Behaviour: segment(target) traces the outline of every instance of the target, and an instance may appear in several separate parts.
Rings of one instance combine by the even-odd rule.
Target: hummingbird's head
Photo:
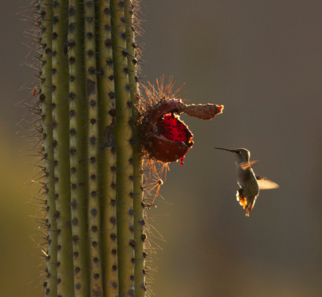
[[[230,152],[233,153],[236,163],[238,163],[249,162],[250,158],[250,153],[247,149],[243,148],[240,148],[232,150],[223,148],[215,148],[218,149],[225,150]]]

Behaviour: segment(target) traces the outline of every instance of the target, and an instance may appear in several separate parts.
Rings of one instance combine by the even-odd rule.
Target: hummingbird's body
[[[240,187],[236,195],[237,199],[246,211],[246,216],[250,216],[249,215],[253,208],[260,191],[260,189],[269,189],[276,188],[279,186],[277,184],[267,179],[260,176],[256,176],[252,168],[252,166],[258,163],[258,161],[254,161],[250,162],[250,152],[246,149],[243,148],[232,150],[221,148],[215,148],[218,149],[229,151],[234,155],[236,167],[237,182]]]
[[[248,217],[250,213],[255,204],[256,198],[258,197],[259,193],[259,188],[257,180],[254,172],[252,168],[250,167],[244,170],[242,168],[238,162],[236,160],[236,168],[237,182],[241,189],[237,191],[236,195],[237,199],[244,208],[245,209],[246,207],[246,214]]]

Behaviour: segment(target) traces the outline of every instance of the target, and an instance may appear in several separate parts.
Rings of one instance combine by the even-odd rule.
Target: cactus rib
[[[85,147],[86,105],[84,94],[84,57],[82,45],[84,41],[83,33],[84,27],[82,22],[83,8],[79,1],[75,0],[69,0],[68,31],[68,40],[69,80],[69,94],[70,99],[69,103],[70,153],[70,176],[71,198],[71,213],[73,248],[74,280],[75,296],[82,297],[88,296],[88,280],[89,278],[88,273],[89,269],[88,265],[87,240],[87,226],[86,221],[87,215],[86,210],[87,204],[86,173],[86,162],[81,161],[86,151]]]
[[[40,26],[41,48],[41,65],[40,88],[39,96],[41,113],[44,153],[44,158],[46,177],[46,198],[48,227],[48,245],[46,269],[47,273],[46,286],[45,294],[49,297],[55,297],[57,294],[57,286],[56,282],[57,276],[56,268],[57,256],[57,238],[56,234],[57,230],[56,223],[54,216],[56,210],[55,199],[54,174],[52,141],[53,141],[51,125],[52,119],[52,113],[51,109],[52,103],[52,87],[51,74],[52,62],[51,58],[52,50],[52,22],[52,8],[49,6],[50,0],[44,0],[39,3]]]
[[[102,265],[100,251],[101,247],[100,232],[100,204],[98,192],[99,165],[98,154],[98,127],[89,123],[88,126],[88,158],[89,162],[88,167],[89,198],[88,209],[88,229],[90,240],[91,281],[91,292],[92,296],[103,296],[102,277]],[[84,1],[85,19],[85,60],[86,82],[87,104],[88,102],[89,110],[88,117],[90,121],[92,120],[98,121],[98,104],[97,83],[95,34],[95,10],[94,1]],[[95,195],[91,195],[91,193],[98,193]]]
[[[133,163],[134,179],[133,201],[134,207],[134,237],[136,242],[135,259],[135,271],[134,275],[135,279],[135,297],[144,297],[146,291],[144,270],[145,268],[145,261],[143,255],[145,245],[144,224],[144,207],[142,207],[143,199],[143,166],[139,143],[134,143],[133,154],[134,165]],[[136,65],[137,61],[135,51],[135,35],[134,16],[137,3],[132,3],[132,1],[127,1],[125,7],[126,29],[128,61],[129,77],[129,81],[131,88],[131,99],[133,111],[133,124],[137,124],[139,116],[137,108],[138,100],[137,91],[138,93],[137,83],[136,78],[137,80]],[[138,129],[134,129],[133,134],[133,139],[138,139]]]
[[[116,109],[117,113],[115,131],[115,135],[117,158],[117,197],[118,213],[117,217],[118,225],[118,236],[119,286],[119,292],[121,297],[127,295],[134,296],[134,255],[136,243],[134,239],[133,228],[133,216],[134,212],[133,207],[133,165],[130,160],[133,160],[133,147],[132,130],[130,123],[132,114],[130,90],[126,52],[126,34],[125,29],[124,2],[117,0],[111,0],[111,7],[112,25],[113,33],[112,38],[114,54],[113,63],[114,63],[115,83]]]
[[[100,178],[101,182],[100,187],[100,193],[102,209],[102,258],[105,264],[103,267],[103,276],[104,296],[115,297],[119,296],[118,283],[119,285],[118,272],[117,235],[117,219],[116,196],[116,156],[114,136],[115,118],[115,96],[114,77],[113,60],[112,37],[111,10],[109,1],[99,0],[99,35],[98,46],[100,54],[98,58],[98,70],[100,74],[98,82],[100,120],[100,163],[101,173]]]
[[[68,99],[69,95],[68,90],[68,83],[67,58],[64,50],[66,45],[67,11],[67,6],[68,2],[66,0],[54,1],[53,10],[53,38],[52,45],[53,49],[52,58],[52,87],[53,95],[52,93],[53,140],[54,156],[55,170],[54,168],[55,180],[56,210],[55,215],[57,222],[57,235],[58,239],[57,256],[57,293],[64,297],[73,295],[73,265],[72,250],[70,246],[72,240],[70,211],[69,154],[69,139],[68,118],[69,110]]]

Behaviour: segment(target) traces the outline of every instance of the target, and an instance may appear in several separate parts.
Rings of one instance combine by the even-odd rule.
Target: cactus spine
[[[90,1],[68,0],[39,0],[36,4],[41,49],[39,105],[46,177],[45,187],[48,234],[47,240],[45,296],[56,297],[145,296],[144,266],[143,247],[145,239],[143,232],[143,212],[142,161],[136,128],[138,113],[135,106],[137,102],[136,47],[134,40],[135,6],[131,1],[109,0]]]

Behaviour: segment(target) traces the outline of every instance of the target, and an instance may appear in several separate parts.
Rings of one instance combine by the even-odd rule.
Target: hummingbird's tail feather
[[[254,207],[256,198],[255,199],[251,199],[244,195],[243,193],[243,189],[238,189],[236,195],[237,201],[239,201],[240,205],[243,206],[243,209],[246,209],[246,216],[250,216],[249,215],[253,208]]]
[[[255,200],[251,201],[251,202],[247,204],[246,211],[246,216],[250,216],[249,215],[253,208],[255,203]]]

